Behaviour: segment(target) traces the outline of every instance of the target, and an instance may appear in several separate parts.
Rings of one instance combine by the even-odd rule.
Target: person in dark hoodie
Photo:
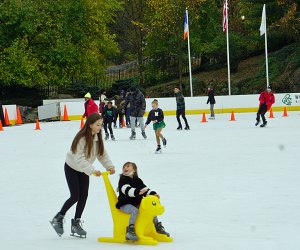
[[[138,213],[138,209],[141,203],[143,197],[150,195],[154,195],[160,198],[156,192],[149,189],[138,176],[137,167],[136,163],[130,162],[126,162],[123,166],[123,170],[120,176],[118,188],[119,194],[118,201],[115,207],[119,209],[125,213],[130,214],[129,226],[127,227],[126,236],[126,240],[133,240],[137,242],[138,238],[136,234],[134,225],[137,218]],[[157,233],[165,235],[169,237],[170,235],[168,232],[167,233],[161,223],[156,216],[153,220]]]
[[[214,106],[216,102],[215,99],[214,91],[212,87],[209,87],[208,90],[208,97],[207,104],[210,104],[210,109],[211,115],[209,119],[215,119],[215,117]]]
[[[180,117],[181,115],[185,123],[185,130],[190,130],[190,128],[187,120],[185,114],[185,102],[184,97],[179,88],[175,86],[174,91],[177,105],[176,116],[178,122],[178,126],[177,130],[182,130],[182,125],[180,119]]]
[[[110,101],[108,101],[107,105],[103,108],[102,112],[103,120],[103,125],[105,132],[105,140],[107,140],[109,139],[109,135],[108,130],[109,130],[111,138],[114,142],[115,138],[113,132],[112,125],[115,121],[116,113],[116,109],[112,106],[112,102]]]
[[[130,116],[131,132],[130,140],[134,140],[136,138],[135,125],[135,121],[137,120],[140,125],[141,130],[143,138],[146,139],[147,137],[145,131],[144,125],[144,121],[143,117],[145,113],[146,107],[146,103],[145,98],[141,91],[135,87],[132,87],[127,90],[128,94],[123,105],[123,113],[125,113],[125,109],[129,103],[130,105]]]

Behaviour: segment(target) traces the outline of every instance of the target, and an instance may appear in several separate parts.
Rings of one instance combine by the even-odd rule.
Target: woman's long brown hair
[[[84,137],[86,142],[85,147],[86,158],[90,158],[93,147],[93,140],[94,140],[90,126],[100,119],[102,119],[101,115],[97,113],[92,113],[94,114],[89,115],[83,128],[78,132],[73,141],[71,146],[71,150],[73,154],[76,154],[77,150],[77,146],[81,138]],[[104,152],[104,145],[102,137],[101,129],[100,131],[97,135],[98,137],[98,153],[101,157],[102,156]]]

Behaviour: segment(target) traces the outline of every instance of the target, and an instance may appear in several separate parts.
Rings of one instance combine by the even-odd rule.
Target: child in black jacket
[[[105,132],[105,140],[107,140],[109,139],[109,135],[108,130],[109,129],[110,134],[113,141],[115,140],[115,138],[113,133],[112,124],[115,120],[116,109],[112,106],[112,102],[110,101],[109,101],[102,111],[103,121],[103,125]]]
[[[155,152],[156,153],[161,153],[161,149],[160,140],[161,138],[164,146],[165,148],[167,144],[167,141],[161,133],[163,129],[166,125],[164,121],[164,115],[163,111],[159,108],[158,107],[158,102],[155,98],[152,102],[152,109],[149,113],[147,120],[145,124],[145,128],[149,125],[152,120],[153,124],[153,128],[155,131],[156,138],[157,144],[157,148]]]
[[[138,209],[144,196],[151,195],[160,196],[156,192],[149,189],[138,176],[136,163],[128,162],[123,165],[123,171],[120,177],[118,188],[119,192],[118,203],[117,201],[116,207],[122,211],[122,212],[130,214],[130,218],[129,225],[127,228],[126,237],[127,240],[133,240],[137,242],[138,238],[135,232],[134,224],[136,220],[138,213]],[[154,222],[157,233],[163,234],[169,237],[170,235],[165,231],[162,225],[155,216]]]

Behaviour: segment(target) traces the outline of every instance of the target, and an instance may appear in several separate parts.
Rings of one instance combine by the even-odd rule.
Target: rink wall
[[[256,95],[247,95],[225,96],[216,96],[216,101],[215,110],[216,114],[229,113],[233,111],[236,113],[256,112],[258,107],[259,101],[258,102],[259,96],[258,94]],[[276,103],[273,106],[273,111],[283,111],[284,107],[286,107],[288,111],[300,111],[300,93],[288,93],[286,94],[275,94]],[[45,100],[43,104],[48,104],[52,102],[60,102],[60,108],[62,112],[65,104],[66,104],[70,121],[71,120],[79,120],[84,112],[84,99],[74,99],[70,100]],[[204,112],[209,113],[209,105],[206,104],[207,100],[206,96],[201,97],[185,97],[186,107],[186,113],[191,115],[192,114],[201,114]],[[170,98],[155,98],[158,100],[160,108],[162,108],[166,116],[167,115],[176,115],[176,102],[174,97]],[[151,103],[154,98],[146,99],[147,106],[146,111],[146,115],[151,109]],[[96,100],[95,101],[98,105],[100,101]],[[63,115],[63,111],[61,114]]]
[[[10,118],[10,122],[13,126],[14,125],[16,124],[17,116],[16,105],[2,105],[3,111],[4,116],[5,114],[5,108],[7,109],[9,120]]]

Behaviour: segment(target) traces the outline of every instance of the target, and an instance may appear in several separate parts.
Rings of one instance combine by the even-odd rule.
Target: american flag
[[[227,0],[224,1],[223,12],[223,32],[226,32],[227,30],[227,20],[228,8],[228,4]]]

